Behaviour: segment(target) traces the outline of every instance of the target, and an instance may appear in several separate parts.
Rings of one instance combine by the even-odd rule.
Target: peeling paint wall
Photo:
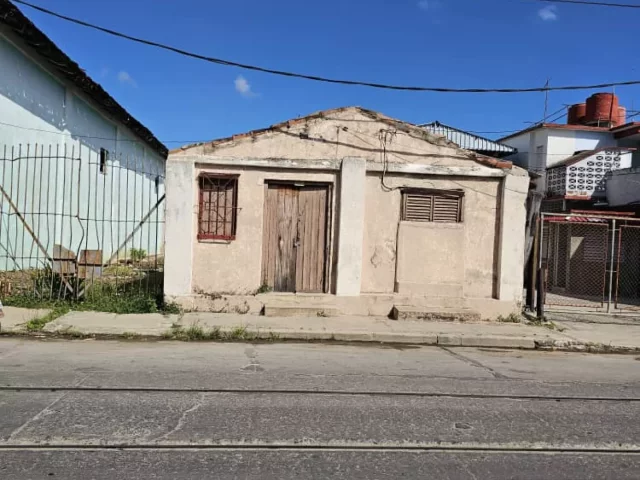
[[[362,293],[392,293],[396,288],[395,282],[418,283],[416,279],[422,277],[424,286],[432,283],[427,271],[434,272],[450,270],[452,258],[458,259],[463,264],[463,274],[459,279],[465,297],[490,298],[494,295],[496,268],[496,250],[499,217],[498,206],[500,179],[484,179],[423,177],[419,178],[388,174],[385,178],[385,185],[395,190],[387,192],[383,189],[380,175],[368,174],[367,181]],[[463,223],[455,225],[454,235],[459,242],[447,241],[447,234],[453,234],[448,225],[424,224],[418,229],[405,229],[403,239],[413,252],[401,252],[397,250],[401,208],[401,187],[449,189],[461,189],[465,191]],[[399,266],[397,257],[403,257],[403,263]],[[399,270],[400,278],[396,278],[396,266]],[[428,292],[425,286],[423,294]]]
[[[347,157],[364,158],[368,161],[365,182],[361,293],[392,294],[396,292],[419,295],[448,294],[431,288],[446,277],[458,288],[447,293],[483,301],[496,297],[498,271],[501,177],[492,176],[503,172],[474,162],[470,154],[449,143],[446,139],[419,132],[413,127],[396,130],[386,122],[373,119],[357,109],[344,109],[332,117],[316,118],[252,136],[248,134],[234,139],[191,147],[171,153],[169,162],[195,162],[193,183],[192,240],[193,253],[192,294],[230,293],[241,294],[252,293],[261,286],[263,225],[265,182],[270,180],[326,182],[333,185],[330,268],[335,269],[338,248],[337,227],[340,213],[339,192],[350,185],[340,185],[340,163]],[[198,176],[200,172],[239,173],[237,232],[235,240],[228,242],[205,242],[197,240]],[[404,224],[400,234],[401,244],[405,241],[405,250],[398,252],[401,194],[402,187],[418,188],[459,189],[465,190],[463,223],[452,226]],[[382,185],[381,165],[432,165],[435,175],[386,172],[384,181],[387,188]],[[332,293],[336,287],[335,270],[329,273]],[[251,164],[236,167],[231,162]],[[452,268],[453,257],[460,268]]]
[[[241,169],[208,167],[204,165],[196,165],[193,187],[194,192],[192,218],[194,244],[192,281],[193,293],[202,294],[224,293],[229,294],[245,294],[254,293],[261,285],[264,199],[265,195],[265,185],[268,180],[325,182],[334,185],[336,181],[336,173],[314,173],[278,170]],[[239,174],[238,183],[238,205],[236,239],[229,241],[201,241],[197,240],[198,216],[198,192],[197,177],[201,172],[214,173]],[[335,205],[335,187],[331,202]]]
[[[422,129],[416,128],[400,129],[380,120],[376,120],[364,114],[358,109],[350,108],[322,118],[318,118],[254,135],[242,135],[233,140],[202,144],[171,152],[172,159],[178,161],[184,156],[200,155],[204,157],[235,158],[340,160],[346,157],[355,157],[364,158],[370,162],[409,163],[452,166],[474,168],[480,171],[487,171],[492,169],[479,164],[472,159],[470,152],[461,149],[443,137],[434,135]]]

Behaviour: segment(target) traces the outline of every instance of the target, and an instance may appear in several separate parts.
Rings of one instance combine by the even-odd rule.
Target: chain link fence
[[[164,219],[164,165],[142,153],[138,156],[124,156],[83,146],[49,145],[0,146],[0,295],[4,304],[20,303],[16,299],[83,302],[94,301],[146,301],[162,294]]]
[[[542,213],[540,264],[544,285],[544,304],[549,307],[564,307],[606,312],[640,309],[640,219],[599,215]]]

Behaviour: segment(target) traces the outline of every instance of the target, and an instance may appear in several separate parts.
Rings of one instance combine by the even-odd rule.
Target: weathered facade
[[[181,148],[170,153],[167,168],[167,216],[165,292],[170,298],[197,309],[199,299],[220,295],[250,295],[258,291],[320,294],[357,299],[362,303],[382,298],[379,313],[395,304],[420,299],[422,305],[465,307],[486,316],[516,311],[521,301],[524,251],[525,203],[530,179],[526,172],[506,162],[472,153],[420,128],[358,107],[335,109],[233,137]],[[363,305],[362,313],[372,312]]]

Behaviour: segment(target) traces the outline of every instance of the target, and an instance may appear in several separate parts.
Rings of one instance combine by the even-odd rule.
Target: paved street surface
[[[37,340],[0,338],[0,479],[113,479],[117,478],[168,479],[243,478],[268,479],[326,478],[365,479],[429,478],[440,479],[536,479],[540,478],[631,479],[640,478],[640,357],[634,356],[462,348],[420,347],[395,348],[389,347],[305,344],[246,344]]]

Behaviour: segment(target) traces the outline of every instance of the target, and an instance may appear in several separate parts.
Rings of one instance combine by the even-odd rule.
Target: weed
[[[159,310],[165,315],[178,315],[182,313],[182,310],[179,304],[175,302],[166,302],[162,301],[160,307],[159,305]]]
[[[207,336],[204,329],[200,325],[194,324],[190,326],[185,330],[184,329],[184,334],[188,340],[192,341],[205,340]]]
[[[208,330],[196,323],[193,324],[186,328],[174,323],[169,331],[163,333],[162,337],[166,339],[186,341],[196,341],[219,340],[221,337],[221,333],[219,327],[213,327],[212,329]]]
[[[59,304],[64,302],[38,298],[37,296],[25,294],[10,295],[2,299],[3,306],[9,306],[28,309],[50,309],[54,308]]]
[[[256,291],[255,294],[262,294],[269,293],[273,291],[272,287],[266,284],[262,284]]]
[[[134,268],[128,265],[121,265],[113,264],[115,265],[110,265],[104,269],[103,273],[105,276],[120,277],[131,277],[136,275]]]
[[[223,337],[222,336],[220,328],[216,326],[211,329],[208,334],[208,340],[219,340]]]
[[[529,325],[543,327],[552,330],[560,332],[562,332],[566,330],[566,328],[558,326],[552,321],[551,321],[544,319],[538,319],[534,320],[530,320]]]
[[[175,338],[175,334],[173,330],[167,330],[161,334],[161,338],[165,340],[172,340]]]
[[[123,290],[122,286],[108,284],[98,284],[87,288],[83,298],[78,300],[70,299],[51,300],[26,293],[8,296],[3,299],[3,305],[31,309],[46,309],[50,310],[61,309],[66,309],[65,313],[72,310],[79,311],[96,311],[120,314],[145,313],[154,313],[161,312],[167,314],[180,313],[179,305],[172,303],[164,303],[162,296],[155,296],[148,293]]]
[[[497,321],[499,322],[506,323],[521,323],[521,316],[517,314],[513,313],[512,313],[505,317],[501,315],[497,317]]]
[[[243,326],[238,326],[240,327],[236,327],[230,331],[224,333],[224,339],[232,341],[233,340],[244,340],[251,335],[247,332],[247,328]]]
[[[26,323],[25,327],[28,332],[37,332],[42,331],[45,325],[50,322],[64,315],[70,311],[67,305],[63,304],[55,306],[51,311],[42,317],[35,318]]]
[[[142,249],[131,248],[130,253],[130,257],[133,262],[140,262],[146,258],[147,254],[146,250]]]
[[[128,340],[132,340],[141,338],[141,335],[137,333],[133,332],[125,332],[120,336],[124,339]]]
[[[317,312],[317,317],[321,317],[325,318],[330,316],[323,310],[321,310]]]
[[[271,341],[277,341],[280,339],[280,335],[274,332],[270,331],[269,334],[268,340]]]
[[[162,338],[166,340],[195,341],[247,341],[256,339],[256,335],[248,331],[246,327],[242,326],[224,332],[217,326],[207,329],[196,323],[185,328],[177,324],[173,324],[171,329],[162,334]],[[273,336],[269,339],[276,340],[278,336]]]
[[[73,329],[69,329],[65,331],[64,330],[63,335],[67,337],[79,339],[87,338],[91,336]]]

